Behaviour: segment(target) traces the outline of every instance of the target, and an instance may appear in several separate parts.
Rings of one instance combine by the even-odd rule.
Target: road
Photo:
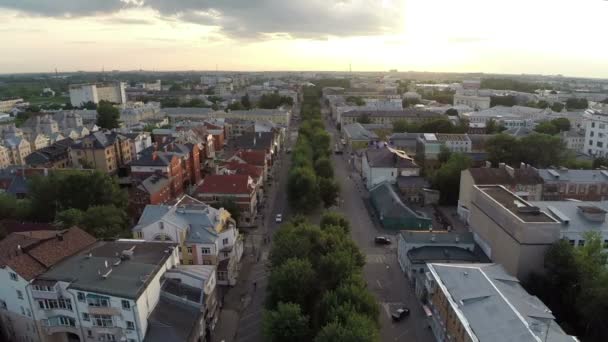
[[[366,256],[366,264],[364,268],[364,276],[369,288],[378,300],[381,306],[380,318],[381,326],[381,341],[415,341],[419,342],[434,341],[431,331],[427,327],[426,319],[423,309],[415,297],[415,293],[409,285],[398,264],[396,251],[397,243],[394,232],[381,231],[372,221],[362,198],[367,194],[360,177],[348,163],[346,155],[334,155],[332,157],[334,165],[335,179],[339,182],[341,189],[341,199],[338,211],[344,214],[350,221],[352,237],[361,250]],[[390,317],[390,307],[398,304],[403,303],[412,311],[409,317],[400,322],[393,323]],[[389,236],[393,243],[389,246],[378,246],[373,243],[374,237],[380,235]],[[335,141],[339,141],[336,129],[330,124],[326,122],[326,128],[333,136]]]

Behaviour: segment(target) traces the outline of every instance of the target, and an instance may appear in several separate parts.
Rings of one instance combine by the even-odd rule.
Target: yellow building
[[[116,173],[119,167],[123,166],[131,162],[132,158],[130,138],[114,132],[95,132],[83,138],[71,146],[70,158],[74,167],[93,168],[111,174]]]

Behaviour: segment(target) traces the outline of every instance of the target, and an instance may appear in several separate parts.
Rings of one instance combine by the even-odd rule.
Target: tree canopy
[[[545,168],[554,165],[559,165],[567,159],[565,144],[559,136],[552,136],[547,134],[535,133],[518,140],[511,136],[503,134],[499,134],[492,137],[486,142],[486,150],[489,154],[488,159],[496,166],[500,161],[511,165],[518,165],[522,162],[541,168]]]
[[[284,342],[288,341],[295,342],[306,342],[310,341],[309,319],[302,311],[298,304],[281,302],[277,306],[276,310],[268,310],[264,312],[262,328],[266,341],[273,342]]]
[[[432,175],[431,180],[432,187],[440,191],[440,202],[444,204],[455,204],[458,199],[460,183],[460,175],[462,170],[468,169],[471,165],[471,159],[467,156],[461,153],[452,153],[446,163],[445,163]]]
[[[97,110],[97,125],[102,128],[107,129],[111,129],[118,128],[120,125],[119,121],[120,117],[120,113],[118,109],[111,103],[106,101],[100,101]]]
[[[588,107],[588,100],[584,98],[568,98],[566,102],[566,108],[569,110],[574,110],[587,109]]]

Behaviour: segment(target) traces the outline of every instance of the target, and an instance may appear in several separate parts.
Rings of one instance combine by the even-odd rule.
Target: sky
[[[608,78],[608,46],[606,42],[608,1],[603,0],[258,0],[0,0],[0,41],[4,43],[0,58],[0,73],[65,71],[134,70],[213,70],[258,71],[283,70],[347,71],[351,64],[353,71],[386,71],[390,69],[445,72],[526,73]]]

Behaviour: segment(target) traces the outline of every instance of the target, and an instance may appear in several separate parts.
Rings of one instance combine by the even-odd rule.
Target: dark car
[[[374,240],[376,244],[382,244],[386,245],[391,244],[391,240],[387,237],[383,236],[376,236]]]
[[[400,307],[392,312],[391,315],[393,321],[399,321],[408,316],[409,316],[410,312],[411,311],[407,308],[405,307]]]

